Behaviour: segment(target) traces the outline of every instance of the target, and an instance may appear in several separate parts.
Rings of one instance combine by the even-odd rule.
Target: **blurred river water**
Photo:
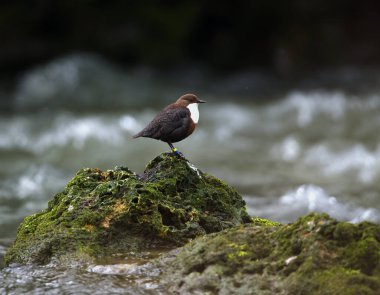
[[[176,145],[194,165],[206,172],[217,176],[236,188],[245,197],[249,214],[283,222],[290,222],[311,211],[325,212],[340,220],[359,222],[364,220],[380,223],[380,86],[380,70],[373,70],[362,73],[351,69],[343,69],[318,74],[312,79],[303,79],[298,86],[284,85],[268,74],[244,73],[226,78],[210,78],[202,71],[184,69],[183,73],[168,73],[164,75],[146,68],[127,71],[91,55],[72,55],[55,60],[24,73],[12,91],[0,90],[1,101],[0,122],[0,260],[16,235],[17,227],[24,217],[43,209],[54,194],[60,191],[77,170],[83,167],[97,167],[110,170],[115,166],[126,166],[137,172],[142,172],[146,164],[157,155],[170,150],[165,143],[149,139],[132,140],[131,136],[147,124],[158,111],[184,93],[192,92],[208,102],[200,106],[200,123],[193,135]],[[142,276],[141,266],[135,267],[132,273],[137,279],[130,279],[131,270],[119,265],[110,270],[105,264],[85,269],[71,269],[59,270],[53,267],[13,266],[0,271],[0,294],[59,294],[83,288],[83,293],[102,294],[106,288],[114,293],[147,294],[158,291],[159,287]]]

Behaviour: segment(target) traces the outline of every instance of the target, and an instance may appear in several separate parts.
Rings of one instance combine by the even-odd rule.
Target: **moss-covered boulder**
[[[56,195],[48,204],[48,208],[41,212],[25,218],[19,228],[16,240],[5,256],[6,263],[47,263],[53,258],[57,259],[88,258],[149,249],[153,247],[181,245],[195,237],[229,228],[250,221],[242,197],[233,189],[218,179],[202,172],[183,160],[168,154],[162,154],[149,163],[142,175],[138,175],[125,168],[120,167],[113,170],[85,169],[80,170],[61,192]]]
[[[254,223],[235,227],[216,234],[212,234],[198,238],[185,246],[160,258],[157,263],[164,271],[162,280],[173,294],[301,294],[308,295],[312,294],[329,295],[380,294],[380,226],[369,223],[352,224],[344,222],[338,222],[324,214],[311,214],[298,219],[294,224],[282,225],[257,218]]]

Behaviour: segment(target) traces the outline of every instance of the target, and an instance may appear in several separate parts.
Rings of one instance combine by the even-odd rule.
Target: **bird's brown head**
[[[181,106],[186,107],[190,104],[195,103],[204,103],[207,101],[199,100],[197,96],[193,94],[186,94],[184,95],[183,95],[177,100],[175,104]]]

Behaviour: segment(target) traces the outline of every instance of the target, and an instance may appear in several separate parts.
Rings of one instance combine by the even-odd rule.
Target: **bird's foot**
[[[173,148],[172,151],[173,154],[187,161],[188,161],[183,154],[179,151],[178,150],[177,148]]]

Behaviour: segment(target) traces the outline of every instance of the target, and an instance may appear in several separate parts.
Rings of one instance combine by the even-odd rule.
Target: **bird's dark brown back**
[[[173,143],[176,142],[181,141],[192,133],[195,127],[195,126],[190,117],[190,111],[185,107],[180,107],[172,104],[157,114],[153,120],[141,131],[134,136],[134,138],[141,137],[146,137]],[[189,129],[191,131],[189,134]]]

